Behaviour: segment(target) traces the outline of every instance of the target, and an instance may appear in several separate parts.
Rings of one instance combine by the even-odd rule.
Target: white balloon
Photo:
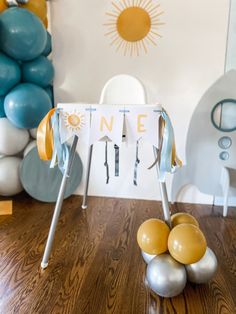
[[[30,134],[32,138],[36,139],[37,137],[37,128],[33,128],[35,129],[30,129]]]
[[[18,4],[16,0],[6,0],[8,7],[11,7],[18,6]]]
[[[20,169],[21,159],[16,157],[5,157],[0,159],[0,195],[7,196],[15,195],[16,194],[20,193],[23,189],[20,179]]]
[[[34,140],[30,142],[26,147],[23,153],[23,157],[25,157],[37,144],[36,140]]]
[[[27,144],[29,140],[29,134],[27,130],[23,129],[16,128],[7,118],[0,118],[0,155],[6,155],[8,156],[17,154],[23,150]]]

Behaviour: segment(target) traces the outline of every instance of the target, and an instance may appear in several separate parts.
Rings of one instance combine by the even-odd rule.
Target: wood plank
[[[12,216],[0,216],[0,313],[8,314],[13,313],[31,314],[40,313],[76,313],[101,314],[110,313],[125,314],[164,313],[199,314],[236,313],[236,305],[235,301],[236,291],[236,234],[235,225],[236,211],[230,208],[228,218],[222,218],[222,208],[201,205],[179,204],[171,207],[172,212],[186,211],[192,214],[199,220],[200,226],[206,236],[208,244],[216,253],[219,264],[219,269],[214,279],[206,285],[195,285],[188,283],[183,293],[175,298],[167,299],[161,298],[151,292],[145,283],[145,272],[146,266],[142,259],[136,240],[136,235],[139,225],[148,218],[155,217],[162,218],[160,202],[89,197],[89,206],[87,210],[80,210],[81,198],[74,196],[65,201],[57,229],[55,241],[49,267],[43,271],[39,268],[52,215],[54,205],[37,202],[24,194],[14,198],[14,212]]]

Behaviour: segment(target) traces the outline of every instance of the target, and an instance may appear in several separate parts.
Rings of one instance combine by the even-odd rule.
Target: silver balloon
[[[157,256],[151,260],[147,267],[146,280],[147,278],[148,285],[152,290],[160,296],[165,297],[172,297],[176,296],[182,292],[185,286],[187,281],[187,277],[185,267],[172,258],[169,254],[162,254]]]
[[[186,269],[188,280],[191,282],[198,284],[206,283],[211,280],[216,272],[217,268],[217,259],[214,253],[211,249],[207,247],[205,255],[197,262],[192,264],[186,265]]]
[[[156,255],[152,255],[144,252],[143,250],[142,252],[142,256],[144,260],[148,265],[149,263]]]

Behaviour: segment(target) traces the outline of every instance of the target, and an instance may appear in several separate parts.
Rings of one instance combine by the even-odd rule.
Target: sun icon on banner
[[[131,56],[136,55],[138,57],[141,51],[147,53],[147,47],[149,44],[156,45],[156,39],[162,37],[159,33],[159,26],[165,24],[160,21],[160,16],[164,13],[160,9],[160,4],[155,4],[153,0],[119,0],[121,1],[112,2],[112,10],[106,13],[108,18],[106,23],[104,24],[107,28],[106,36],[110,37],[111,45],[116,45],[116,51],[123,50],[124,56],[128,54]]]
[[[84,115],[79,112],[75,111],[71,112],[63,112],[63,120],[67,129],[68,129],[71,131],[79,131],[85,124],[85,119]]]

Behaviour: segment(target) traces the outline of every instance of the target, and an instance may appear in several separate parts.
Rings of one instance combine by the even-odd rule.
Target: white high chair
[[[100,104],[118,104],[116,105],[125,104],[137,104],[141,105],[146,103],[146,94],[145,89],[142,83],[136,78],[129,75],[123,74],[112,77],[105,85],[102,91],[100,99]],[[162,204],[165,220],[170,224],[170,215],[168,201],[167,191],[165,182],[160,182],[160,187]],[[87,208],[87,197],[89,184],[89,180],[91,164],[93,148],[92,144],[89,149],[87,165],[86,180],[82,206],[83,210]],[[159,182],[159,167],[158,163],[156,167],[158,180]],[[156,148],[153,147],[153,151],[155,159],[157,158]]]
[[[105,85],[102,91],[99,104],[118,104],[116,105],[125,104],[129,104],[142,105],[146,103],[146,95],[144,87],[138,79],[129,75],[117,75],[110,79]],[[69,163],[63,177],[59,193],[52,220],[41,266],[43,269],[47,267],[49,258],[51,251],[57,224],[61,210],[63,201],[64,191],[66,186],[66,182],[69,176],[75,153],[78,140],[78,136],[75,136],[71,147]],[[164,216],[166,222],[170,225],[170,214],[166,186],[165,182],[159,182],[159,165],[157,162],[156,167],[158,181],[160,185],[161,197]],[[93,144],[89,148],[86,173],[85,188],[83,198],[82,208],[87,209],[87,197],[89,185],[89,181],[93,149]],[[153,151],[155,159],[157,158],[157,149],[153,146]]]
[[[146,95],[144,87],[140,81],[134,77],[126,74],[120,74],[122,75],[117,75],[111,78],[105,85],[102,90],[100,100],[100,104],[132,104],[139,104],[141,105],[146,103]]]

